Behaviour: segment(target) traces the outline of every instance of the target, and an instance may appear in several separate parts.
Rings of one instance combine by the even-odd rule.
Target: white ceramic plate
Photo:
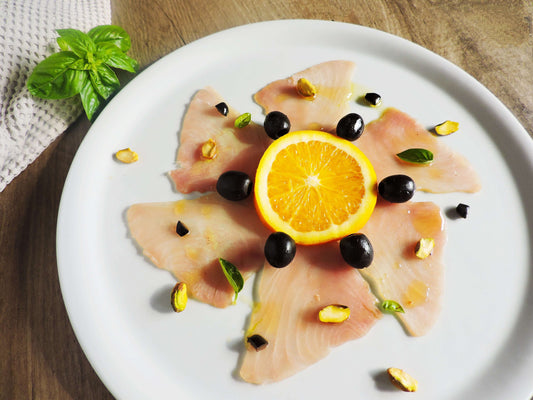
[[[322,399],[327,398],[396,399],[403,395],[387,383],[382,372],[390,365],[406,369],[419,380],[418,399],[529,399],[533,393],[533,340],[532,215],[533,142],[516,120],[492,94],[466,73],[433,53],[400,38],[360,26],[322,21],[277,21],[244,26],[213,35],[176,50],[143,72],[118,94],[93,125],[77,153],[67,179],[60,207],[57,235],[58,268],[64,300],[77,337],[94,369],[115,396],[127,400],[172,398],[211,399]],[[317,62],[343,58],[358,63],[354,82],[381,94],[387,106],[399,107],[429,127],[448,119],[460,121],[460,132],[441,139],[468,158],[482,177],[483,189],[479,194],[417,195],[416,199],[432,199],[446,210],[463,201],[472,207],[467,220],[447,218],[449,237],[446,253],[446,286],[444,306],[437,325],[426,337],[408,338],[392,316],[386,316],[363,338],[340,346],[325,359],[293,377],[277,384],[254,386],[235,378],[245,321],[250,309],[250,281],[236,306],[221,310],[192,301],[180,316],[171,311],[168,299],[174,280],[169,273],[157,269],[142,257],[129,237],[124,217],[126,208],[133,203],[180,199],[165,174],[174,167],[181,119],[194,91],[210,84],[238,110],[252,112],[254,121],[262,123],[261,109],[252,102],[252,94],[271,81],[288,76]],[[115,162],[112,154],[127,146],[140,153],[140,162],[128,165]],[[352,107],[368,121],[376,117],[378,112],[354,103]]]

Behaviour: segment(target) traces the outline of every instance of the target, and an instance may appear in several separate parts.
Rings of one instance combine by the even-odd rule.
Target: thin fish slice
[[[291,123],[291,131],[304,130],[321,130],[329,132],[333,132],[339,120],[349,112],[349,106],[352,95],[352,78],[355,68],[355,62],[340,60],[335,60],[318,64],[295,74],[288,78],[275,81],[269,84],[256,93],[254,97],[255,101],[264,108],[265,114],[274,111],[280,111],[287,115]],[[297,83],[300,78],[306,78],[317,90],[316,98],[308,99],[299,94],[297,90]]]
[[[394,300],[402,306],[406,313],[395,314],[410,335],[419,336],[426,334],[434,325],[440,313],[444,283],[444,267],[443,258],[446,239],[443,220],[439,207],[431,202],[411,202],[396,204],[379,201],[370,220],[362,230],[370,240],[374,249],[374,260],[370,266],[360,271],[364,278],[369,282],[374,293],[380,300]],[[422,238],[434,238],[435,246],[431,255],[424,259],[416,258],[415,253],[416,243]]]
[[[229,110],[227,116],[222,115],[215,106],[224,100],[212,87],[207,87],[198,91],[193,98],[185,115],[181,132],[177,158],[178,169],[171,171],[170,176],[174,182],[177,190],[183,193],[214,191],[218,177],[224,172],[230,170],[238,170],[254,177],[256,168],[264,151],[271,141],[262,127],[252,122],[244,128],[235,128],[234,121],[240,114],[234,109],[228,105]],[[202,153],[202,145],[211,139],[216,147],[214,158],[205,158]]]
[[[379,181],[389,175],[402,174],[410,176],[415,182],[417,189],[434,193],[463,192],[478,192],[481,188],[480,179],[468,160],[451,149],[443,143],[443,138],[436,137],[410,116],[405,113],[393,108],[388,108],[383,113],[381,117],[367,125],[363,134],[354,144],[362,150],[372,163]],[[395,155],[411,148],[421,148],[429,150],[434,153],[434,161],[429,165],[412,164],[401,160]]]
[[[261,274],[258,289],[258,301],[254,307],[246,337],[257,334],[265,338],[269,343],[264,349],[257,351],[248,344],[240,370],[240,376],[247,382],[258,384],[279,381],[293,375],[325,357],[333,347],[365,335],[381,316],[376,304],[376,299],[371,293],[367,284],[356,270],[345,263],[340,255],[337,242],[319,246],[300,246],[292,263],[280,270],[266,264]],[[328,324],[318,321],[319,309],[332,304],[348,305],[352,313],[349,319],[339,324]]]
[[[170,271],[178,280],[187,283],[190,296],[216,307],[226,307],[232,303],[234,292],[224,275],[218,260],[220,256],[238,267],[245,279],[262,266],[264,258],[263,247],[267,231],[259,220],[250,201],[238,202],[226,201],[216,194],[210,194],[197,199],[173,202],[136,204],[131,206],[127,212],[127,220],[131,234],[143,251],[144,255],[158,267]],[[179,220],[190,230],[187,235],[180,237],[176,232],[176,225]]]

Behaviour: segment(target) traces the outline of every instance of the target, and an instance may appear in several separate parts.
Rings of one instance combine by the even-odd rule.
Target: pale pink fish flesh
[[[275,269],[267,264],[258,278],[258,297],[246,335],[259,334],[270,342],[264,350],[256,351],[248,345],[239,371],[245,381],[259,384],[283,380],[327,356],[331,348],[364,335],[381,316],[375,295],[381,300],[395,300],[403,306],[406,314],[395,314],[410,335],[417,336],[427,333],[435,323],[440,312],[444,280],[443,250],[446,238],[440,209],[434,203],[413,203],[393,204],[380,200],[364,230],[374,246],[375,258],[371,266],[360,271],[349,266],[342,260],[337,242],[314,246],[299,246],[295,260],[287,268]],[[178,280],[188,283],[191,297],[218,307],[224,307],[232,303],[234,293],[219,265],[218,258],[222,257],[237,265],[245,279],[264,263],[263,245],[269,231],[261,224],[251,201],[229,202],[214,194],[196,199],[168,203],[138,204],[129,207],[127,218],[131,233],[147,257],[158,267],[171,271]],[[180,168],[170,173],[177,189],[184,193],[213,190],[220,174],[228,170],[241,170],[254,177],[259,160],[270,141],[262,127],[253,123],[242,129],[234,128],[233,121],[240,114],[231,108],[227,118],[220,114],[214,106],[224,100],[210,87],[195,94],[184,119],[177,159]],[[466,159],[452,151],[411,117],[395,109],[387,109],[379,119],[368,124],[362,137],[356,143],[372,162],[379,179],[399,173],[411,176],[419,189],[438,193],[457,191],[474,192],[480,190],[479,178]],[[347,61],[333,61],[314,66],[289,78],[271,83],[256,94],[255,99],[268,112],[279,109],[290,117],[292,130],[313,129],[333,132],[339,119],[349,112],[354,64]],[[348,305],[352,311],[350,319],[338,325],[321,323],[317,317],[319,309],[330,304]],[[429,166],[410,165],[396,158],[395,154],[414,147],[426,148],[434,153],[435,161]],[[431,256],[423,260],[416,258],[414,251],[417,240],[432,237],[436,244]],[[296,91],[296,83],[303,76],[317,87],[318,93],[314,100],[303,99]],[[201,155],[201,146],[210,139],[217,144],[217,156],[210,160]],[[189,235],[180,238],[174,231],[179,219],[190,229]]]
[[[299,246],[294,260],[285,268],[277,269],[266,263],[259,278],[258,298],[253,310],[246,337],[256,334],[260,335],[268,341],[268,346],[257,352],[251,345],[247,344],[239,375],[247,382],[258,384],[280,381],[302,370],[327,356],[332,348],[365,335],[381,316],[375,298],[357,270],[346,264],[340,255],[338,243],[334,242],[318,246]],[[351,311],[350,319],[337,324],[319,322],[318,315],[320,309],[333,304],[348,306]]]
[[[217,194],[211,194],[196,199],[162,203],[133,204],[127,211],[127,220],[131,235],[142,249],[145,256],[158,267],[170,271],[178,281],[184,281],[188,286],[190,295],[200,301],[218,307],[225,307],[232,304],[234,292],[224,275],[218,260],[221,257],[233,263],[241,272],[245,279],[262,266],[264,258],[264,241],[267,235],[267,230],[259,220],[251,201],[231,202],[223,199]],[[190,230],[187,235],[180,237],[176,232],[176,225],[179,220]]]
[[[291,131],[304,130],[321,130],[333,133],[339,120],[351,110],[349,106],[353,92],[352,78],[355,68],[355,62],[340,60],[335,60],[318,64],[295,74],[288,78],[275,81],[269,84],[256,93],[254,97],[255,101],[263,107],[265,114],[274,111],[280,111],[287,115],[291,123]],[[297,92],[297,83],[300,78],[305,78],[317,88],[317,95],[311,99],[306,99]]]
[[[419,336],[426,334],[434,325],[440,313],[444,286],[444,264],[443,260],[446,237],[444,223],[439,207],[431,202],[411,202],[395,204],[380,200],[377,205],[371,218],[362,230],[370,240],[374,249],[374,260],[370,266],[359,271],[370,284],[373,292],[380,300],[392,300],[398,302],[406,312],[395,314],[410,335]],[[415,255],[416,243],[423,238],[433,238],[436,244],[431,255],[423,260]]]
[[[353,143],[370,159],[379,180],[391,175],[402,174],[410,176],[415,182],[417,189],[434,193],[463,192],[478,192],[481,188],[480,179],[470,163],[463,157],[443,143],[444,138],[437,137],[428,131],[414,119],[405,113],[393,108],[387,108],[380,118],[367,124],[361,137]],[[428,165],[413,164],[401,160],[395,155],[411,148],[421,148],[432,151],[434,155],[434,161]]]
[[[272,140],[266,135],[263,127],[252,122],[243,128],[236,128],[233,123],[240,114],[228,104],[228,116],[223,115],[214,107],[224,100],[213,88],[207,87],[198,91],[193,98],[184,117],[177,157],[178,168],[170,172],[170,176],[179,192],[188,193],[195,191],[204,192],[215,190],[216,182],[219,176],[224,172],[231,170],[243,171],[253,178],[260,158]],[[205,158],[202,153],[202,145],[211,139],[215,142],[216,154],[213,158]]]

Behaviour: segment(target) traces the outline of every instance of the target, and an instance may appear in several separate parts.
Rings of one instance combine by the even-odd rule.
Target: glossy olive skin
[[[348,264],[355,268],[360,269],[368,267],[373,262],[374,253],[372,245],[366,235],[362,234],[351,234],[340,240],[340,251],[343,258]]]
[[[353,141],[359,138],[362,134],[364,130],[365,125],[363,119],[359,114],[353,113],[349,113],[339,120],[336,129],[336,135],[349,141]]]
[[[375,107],[380,105],[382,101],[381,97],[379,94],[375,93],[366,93],[365,95],[365,99],[370,105]]]
[[[461,203],[456,207],[456,211],[459,216],[466,219],[468,215],[469,208],[471,208],[468,205]]]
[[[259,351],[263,349],[268,345],[268,341],[265,338],[258,334],[253,334],[255,335],[250,336],[247,338],[247,342],[250,343],[253,348],[257,351]]]
[[[178,221],[176,227],[176,232],[181,238],[189,233],[189,229],[180,221]]]
[[[265,117],[264,126],[265,131],[269,137],[275,140],[282,136],[286,134],[290,131],[291,124],[287,116],[279,111],[272,111]]]
[[[253,187],[253,183],[250,177],[246,173],[239,171],[227,171],[222,174],[217,181],[216,188],[217,192],[223,197],[228,200],[235,201],[239,201],[245,199],[251,194]]]
[[[295,256],[296,252],[296,243],[290,236],[283,232],[274,232],[267,238],[264,249],[265,256],[267,260],[273,267],[280,268],[286,267],[287,265],[291,263]]]
[[[229,111],[229,109],[226,103],[224,102],[220,102],[215,106],[218,112],[224,116],[227,116]]]
[[[381,197],[386,200],[393,203],[401,203],[406,202],[412,198],[416,189],[415,182],[408,175],[392,175],[385,178],[378,184],[378,191]]]

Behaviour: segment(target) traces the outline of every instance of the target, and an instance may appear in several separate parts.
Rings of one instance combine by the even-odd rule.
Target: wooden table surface
[[[131,34],[132,46],[130,53],[144,68],[173,50],[214,32],[239,25],[266,20],[297,18],[343,21],[375,28],[400,36],[419,44],[448,59],[472,75],[494,93],[515,115],[532,136],[533,131],[533,3],[529,0],[458,0],[436,1],[414,0],[330,0],[269,0],[251,2],[242,0],[209,1],[205,0],[155,0],[151,1],[111,0],[113,23],[123,27]],[[61,296],[56,265],[55,244],[56,221],[62,188],[73,157],[91,124],[82,116],[32,164],[0,194],[0,399],[108,399],[112,397],[95,373],[81,349],[71,328]]]

